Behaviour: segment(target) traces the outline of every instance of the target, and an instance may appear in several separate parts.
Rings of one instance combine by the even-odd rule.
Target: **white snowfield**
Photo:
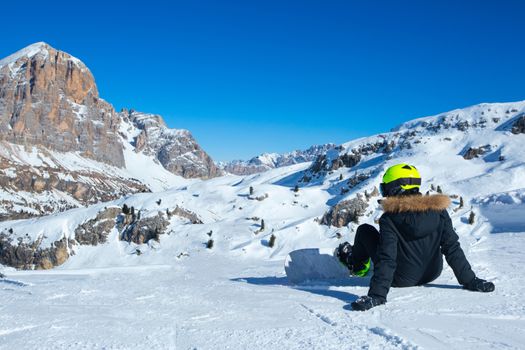
[[[205,181],[194,181],[163,192],[139,194],[115,201],[32,220],[0,223],[0,232],[12,228],[16,235],[34,239],[46,235],[46,244],[65,236],[74,238],[74,228],[106,206],[127,204],[141,210],[145,216],[179,205],[198,214],[205,224],[195,226],[174,215],[166,235],[141,246],[119,241],[116,229],[104,245],[75,247],[75,254],[63,265],[50,271],[18,271],[5,267],[0,270],[7,276],[0,280],[0,348],[10,349],[406,349],[521,349],[525,343],[525,252],[525,134],[513,135],[504,126],[525,109],[525,103],[471,106],[460,118],[476,121],[483,116],[490,120],[484,128],[427,130],[417,121],[400,128],[419,128],[412,148],[396,149],[389,155],[374,153],[364,157],[356,167],[339,169],[301,185],[298,194],[292,190],[311,163],[299,164],[245,177],[230,175]],[[389,165],[406,161],[419,168],[423,178],[422,193],[439,184],[445,193],[463,197],[465,205],[459,210],[459,197],[454,197],[449,211],[467,257],[477,275],[495,283],[496,291],[486,294],[462,290],[448,265],[437,280],[425,286],[391,289],[387,304],[365,312],[353,312],[349,304],[368,291],[369,278],[352,278],[338,285],[317,282],[298,286],[290,285],[284,274],[283,261],[290,251],[301,248],[333,248],[345,240],[353,241],[355,223],[341,229],[319,225],[316,220],[334,204],[378,185],[383,172]],[[372,173],[371,177],[341,196],[340,189],[347,179],[361,173]],[[466,147],[478,147],[491,144],[491,151],[477,158],[465,160],[462,155]],[[374,196],[361,223],[372,223],[382,214]],[[375,136],[344,144],[346,150],[379,138]],[[215,243],[213,249],[205,249],[209,231]],[[467,224],[471,209],[475,214],[474,225]],[[276,236],[275,247],[268,247],[271,234]],[[264,219],[266,229],[260,233],[260,219]],[[443,119],[439,117],[426,118],[427,122]],[[255,195],[249,196],[250,185]]]

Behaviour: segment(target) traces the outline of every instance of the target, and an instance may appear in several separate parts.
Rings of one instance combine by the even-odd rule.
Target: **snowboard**
[[[338,259],[334,254],[333,249],[325,249],[312,248],[308,249],[302,249],[293,251],[289,253],[285,260],[285,272],[290,283],[295,284],[300,284],[311,281],[324,281],[348,279],[350,276],[350,272]]]

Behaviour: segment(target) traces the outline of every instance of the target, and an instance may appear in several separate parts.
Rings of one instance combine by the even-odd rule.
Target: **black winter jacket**
[[[386,297],[390,287],[405,287],[419,285],[431,282],[440,275],[443,266],[442,253],[452,269],[459,283],[465,285],[474,279],[475,275],[460,246],[458,236],[454,230],[450,217],[446,209],[450,204],[450,200],[447,196],[441,195],[424,196],[416,195],[412,196],[389,197],[381,202],[385,212],[380,219],[380,241],[368,295],[386,301]]]

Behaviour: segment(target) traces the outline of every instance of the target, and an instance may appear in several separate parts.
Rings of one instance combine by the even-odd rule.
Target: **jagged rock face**
[[[180,175],[186,178],[201,178],[206,179],[222,175],[222,171],[217,167],[211,158],[197,143],[189,131],[180,129],[168,129],[164,121],[161,116],[141,113],[132,111],[123,113],[128,113],[127,117],[140,131],[134,142],[135,150],[155,157],[166,169],[175,174]]]
[[[99,98],[94,79],[90,71],[82,62],[66,53],[56,50],[44,43],[37,43],[1,61],[0,62],[0,138],[13,143],[25,145],[40,145],[50,149],[62,152],[79,151],[86,157],[120,167],[125,166],[122,145],[117,133],[120,121],[111,105]]]
[[[336,170],[344,166],[350,168],[358,164],[361,159],[361,155],[352,153],[352,154],[346,153],[342,154],[334,159],[332,159],[326,155],[322,155],[318,157],[313,165],[312,164],[311,170],[315,173],[323,170],[328,171],[332,170]]]
[[[362,144],[350,150],[345,150],[343,146],[338,146],[318,156],[313,163],[309,170],[311,174],[336,170],[342,167],[352,168],[360,162],[363,156],[367,156],[375,153],[380,154],[388,154],[392,152],[399,143],[399,148],[407,148],[411,147],[407,140],[414,136],[410,133],[396,134],[392,139],[382,138],[381,136],[376,142]],[[402,138],[402,142],[398,141]]]
[[[229,173],[239,175],[249,175],[266,171],[276,168],[307,162],[314,161],[319,156],[334,148],[336,144],[326,144],[324,145],[316,145],[304,150],[298,150],[288,153],[283,154],[269,153],[262,154],[247,161],[236,160],[229,162],[219,164],[220,168]]]
[[[332,208],[323,216],[321,220],[321,224],[330,226],[341,227],[347,226],[351,222],[357,222],[360,215],[361,217],[365,212],[368,206],[367,202],[360,198],[354,198],[352,199],[343,201],[339,203]]]

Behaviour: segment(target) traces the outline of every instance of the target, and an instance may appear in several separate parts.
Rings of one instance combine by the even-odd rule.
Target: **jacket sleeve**
[[[464,285],[472,281],[476,277],[470,266],[461,247],[460,248],[459,238],[452,225],[451,219],[447,211],[444,209],[441,215],[443,222],[443,228],[441,240],[441,252],[445,257],[447,262],[452,269],[459,283]]]
[[[377,261],[374,266],[374,273],[370,283],[369,296],[378,298],[386,302],[386,297],[391,286],[395,270],[396,270],[397,248],[398,239],[397,230],[390,219],[387,215],[383,215],[379,221],[380,229],[380,237],[377,255]]]

